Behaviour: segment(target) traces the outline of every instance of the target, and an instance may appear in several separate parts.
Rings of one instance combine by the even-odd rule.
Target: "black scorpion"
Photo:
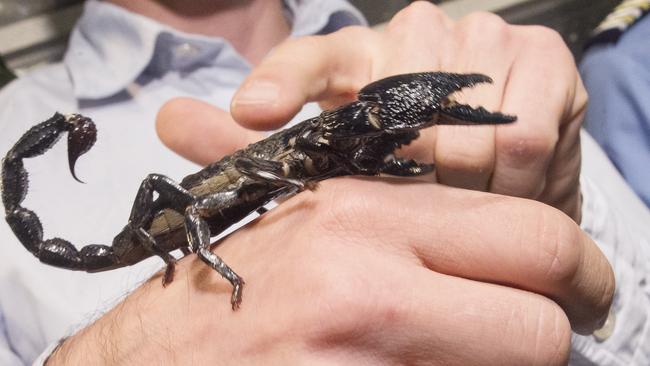
[[[97,272],[132,265],[156,254],[167,264],[162,285],[172,282],[176,258],[169,253],[179,248],[184,254],[194,253],[233,285],[231,303],[234,310],[240,305],[244,281],[219,257],[212,253],[210,239],[255,211],[263,214],[265,205],[274,200],[315,186],[317,182],[334,177],[348,175],[375,175],[416,176],[431,172],[434,166],[396,157],[394,153],[396,149],[411,142],[419,136],[418,130],[437,124],[472,125],[511,123],[516,117],[456,103],[451,97],[453,93],[480,83],[489,83],[492,79],[480,74],[456,74],[435,72],[399,75],[373,82],[360,90],[358,100],[297,124],[221,159],[177,183],[163,175],[151,174],[143,181],[137,194],[126,226],[114,239],[111,245],[87,245],[79,250],[62,238],[43,239],[43,226],[35,213],[21,206],[28,189],[28,178],[22,160],[43,154],[57,141],[63,132],[68,132],[68,150],[70,171],[75,179],[74,167],[76,159],[89,150],[96,140],[96,128],[91,120],[78,114],[64,115],[58,113],[27,131],[6,155],[2,167],[2,196],[7,222],[22,244],[43,263],[67,269]]]

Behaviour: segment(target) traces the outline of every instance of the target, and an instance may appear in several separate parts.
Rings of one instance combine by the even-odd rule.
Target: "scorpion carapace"
[[[395,157],[394,150],[417,138],[421,129],[437,124],[497,124],[514,122],[516,117],[456,103],[449,97],[452,93],[479,83],[492,82],[489,77],[478,74],[459,74],[433,72],[393,76],[371,83],[359,91],[358,100],[299,123],[221,159],[177,183],[163,175],[151,174],[142,182],[125,228],[113,239],[112,245],[86,245],[79,250],[66,240],[58,238],[44,240],[41,222],[34,212],[21,206],[28,189],[27,173],[23,165],[23,159],[38,156],[50,149],[63,132],[68,132],[69,165],[74,178],[74,162],[94,144],[96,133],[94,122],[78,114],[64,115],[58,113],[27,131],[6,155],[2,167],[2,196],[7,222],[22,244],[43,263],[67,269],[97,272],[132,265],[152,255],[160,256],[167,265],[162,284],[166,284],[173,280],[175,258],[169,253],[180,248],[185,254],[193,253],[233,284],[231,303],[234,310],[241,302],[243,279],[210,250],[210,239],[253,212],[264,213],[264,206],[272,200],[312,187],[319,181],[336,176],[389,174],[399,176],[415,176],[431,172],[433,165]]]

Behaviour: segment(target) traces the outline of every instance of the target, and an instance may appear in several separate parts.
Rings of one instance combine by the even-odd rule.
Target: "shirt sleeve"
[[[581,226],[592,238],[611,263],[616,277],[616,291],[610,316],[614,322],[613,332],[605,340],[601,337],[574,335],[570,365],[650,365],[650,336],[649,332],[650,294],[647,284],[649,279],[650,261],[650,213],[647,208],[631,190],[595,142],[587,133],[582,133],[583,170],[581,176],[581,183],[583,198],[583,220]]]

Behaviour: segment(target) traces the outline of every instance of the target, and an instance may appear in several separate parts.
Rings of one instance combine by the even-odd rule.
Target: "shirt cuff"
[[[36,358],[32,364],[32,366],[44,366],[48,359],[61,344],[65,339],[65,338],[62,339],[52,343]]]

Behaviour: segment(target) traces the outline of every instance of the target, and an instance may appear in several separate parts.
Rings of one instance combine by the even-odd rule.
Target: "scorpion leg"
[[[434,170],[434,164],[428,164],[420,163],[414,160],[397,158],[393,158],[388,161],[380,168],[380,172],[396,176],[417,176],[427,174]]]
[[[262,215],[266,213],[267,211],[268,213],[268,209],[264,207],[261,207],[256,210],[256,212],[260,215]]]
[[[434,164],[421,163],[411,159],[399,158],[394,155],[394,151],[404,145],[408,144],[419,136],[419,132],[415,131],[407,131],[396,134],[383,135],[369,143],[362,146],[353,154],[352,160],[361,166],[361,168],[371,172],[382,173],[398,176],[417,176],[429,173],[434,170]],[[386,157],[380,160],[376,157]]]
[[[234,167],[241,173],[253,179],[267,182],[275,185],[290,186],[294,187],[299,190],[304,189],[307,185],[307,188],[314,188],[308,186],[309,184],[300,180],[287,177],[291,171],[290,165],[279,162],[256,158],[244,157],[240,157],[234,160]]]
[[[344,174],[364,174],[364,172],[354,161],[337,150],[331,147],[329,139],[322,132],[310,133],[299,134],[295,140],[294,144],[295,148],[305,153],[312,162],[317,161],[319,166],[326,166],[330,169],[325,169],[327,173],[315,177],[320,180]],[[328,137],[333,139],[333,136]]]
[[[247,207],[243,210],[258,211],[262,210],[264,202],[271,200],[275,197],[287,194],[298,189],[292,182],[286,183],[282,176],[276,180],[274,175],[270,176],[263,175],[259,182],[265,185],[270,182],[276,185],[280,183],[278,188],[272,190],[260,189],[260,185],[250,183],[236,187],[232,189],[203,196],[193,202],[185,211],[185,227],[189,244],[193,251],[197,253],[198,257],[215,270],[233,286],[231,297],[231,304],[234,311],[241,305],[244,280],[238,275],[218,256],[210,250],[210,241],[211,235],[210,228],[204,217],[210,217],[214,219],[215,215],[220,215],[223,219],[228,220],[228,212],[238,207]],[[256,175],[251,175],[250,179],[260,178]],[[260,204],[257,208],[253,206]]]
[[[142,228],[136,228],[138,229],[133,229],[136,236],[145,249],[161,258],[165,262],[166,266],[165,272],[162,279],[163,287],[165,287],[172,282],[174,277],[175,267],[177,260],[176,258],[167,252],[158,247],[155,240],[152,235]]]
[[[154,217],[154,192],[158,193],[162,199],[166,201],[169,207],[179,212],[184,212],[182,211],[196,199],[191,193],[169,178],[163,175],[155,174],[150,174],[141,184],[135,199],[127,226],[124,230],[132,232],[144,248],[151,253],[161,258],[167,265],[162,281],[164,286],[172,282],[175,268],[176,258],[158,246],[155,240],[150,233],[146,231]]]
[[[208,225],[201,215],[202,211],[206,210],[210,211],[217,210],[222,207],[227,207],[236,203],[239,198],[238,192],[234,191],[218,192],[199,201],[187,208],[185,215],[185,224],[188,240],[192,249],[196,252],[198,257],[216,271],[224,278],[230,282],[233,287],[231,298],[231,305],[234,311],[240,306],[242,299],[242,290],[244,283],[243,279],[238,275],[218,256],[210,251],[210,230]]]

